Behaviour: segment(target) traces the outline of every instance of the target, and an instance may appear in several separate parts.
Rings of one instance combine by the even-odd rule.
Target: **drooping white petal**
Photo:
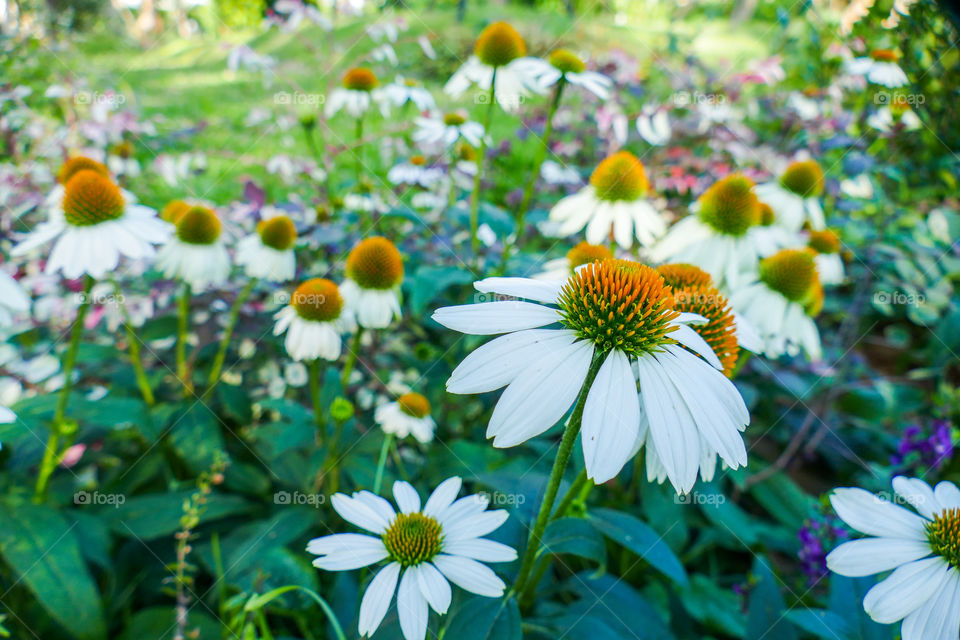
[[[484,562],[511,562],[517,558],[517,551],[509,546],[498,542],[482,538],[475,538],[444,542],[443,550],[446,554],[465,557]]]
[[[832,572],[851,577],[862,577],[891,570],[897,567],[931,555],[931,549],[925,541],[888,538],[867,538],[845,542],[837,547],[826,556],[827,568]]]
[[[477,538],[490,533],[500,527],[506,520],[509,514],[506,510],[493,510],[472,514],[458,519],[448,518],[441,521],[443,528],[445,542]]]
[[[712,366],[717,369],[722,370],[723,366],[721,362],[713,350],[705,340],[694,330],[683,324],[674,324],[675,329],[668,336],[675,339],[701,356]]]
[[[359,632],[361,636],[372,635],[379,627],[388,609],[396,588],[401,566],[398,562],[392,562],[381,569],[369,584],[361,602],[359,614]]]
[[[503,581],[488,567],[472,559],[441,554],[434,558],[434,564],[443,574],[447,579],[468,592],[487,597],[498,597],[502,595],[505,588]]]
[[[448,328],[464,333],[478,335],[490,335],[540,327],[557,322],[559,318],[558,312],[554,309],[533,303],[520,301],[500,301],[494,302],[440,308],[435,311],[432,317],[438,323]]]
[[[335,494],[331,499],[332,506],[339,515],[352,524],[372,532],[382,534],[388,527],[389,521],[371,507],[356,498],[352,498],[343,494]]]
[[[923,519],[905,508],[895,505],[860,488],[837,488],[830,497],[830,502],[837,514],[846,524],[865,534],[883,537],[891,537],[925,541],[926,537]]]
[[[587,396],[582,417],[582,444],[587,475],[597,484],[608,481],[617,475],[629,459],[639,430],[640,411],[635,379],[627,356],[619,350],[612,350],[600,368]]]
[[[956,640],[960,623],[960,576],[956,568],[950,568],[948,572],[947,580],[939,592],[930,597],[925,604],[904,619],[901,629],[901,640]]]
[[[507,334],[494,339],[470,353],[456,368],[447,382],[447,390],[452,393],[465,394],[491,391],[509,384],[534,361],[551,352],[572,344],[576,339],[575,333],[568,330],[540,329],[530,329]]]
[[[442,615],[446,613],[451,603],[452,595],[450,584],[437,568],[428,562],[409,569],[415,570],[418,583],[421,593],[433,610]]]
[[[397,608],[401,629],[406,640],[425,640],[429,612],[427,601],[421,592],[416,571],[409,567],[402,575],[397,595]]]
[[[474,283],[474,287],[480,292],[496,294],[537,301],[543,303],[556,304],[560,290],[564,283],[538,280],[516,277],[489,277]]]
[[[883,624],[891,624],[903,618],[920,607],[940,589],[947,579],[948,565],[941,557],[934,557],[913,562],[899,567],[885,579],[869,590],[863,601],[864,609],[874,620]]]

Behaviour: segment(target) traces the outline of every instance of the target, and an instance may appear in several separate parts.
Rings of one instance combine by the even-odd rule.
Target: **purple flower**
[[[952,426],[947,420],[937,419],[928,425],[913,424],[908,426],[904,429],[902,438],[898,443],[895,455],[891,456],[890,463],[899,473],[911,474],[915,475],[922,470],[938,470],[951,459],[954,449],[951,436]]]

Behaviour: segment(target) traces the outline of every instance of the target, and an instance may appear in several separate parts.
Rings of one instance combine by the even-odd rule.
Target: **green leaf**
[[[758,582],[751,587],[748,603],[748,610],[746,632],[744,636],[744,640],[760,640],[766,638],[776,638],[780,640],[796,640],[796,631],[787,621],[783,614],[786,606],[779,588],[779,582],[768,565],[766,559],[758,556],[754,562],[753,573]]]
[[[414,313],[422,313],[429,303],[450,286],[467,284],[473,281],[474,277],[470,271],[462,266],[422,266],[417,269],[412,278],[404,283],[404,288],[410,292],[409,300],[411,308]]]
[[[590,510],[588,520],[600,533],[633,552],[663,574],[682,585],[686,585],[688,580],[682,564],[660,535],[639,519],[628,514],[604,508]]]
[[[107,636],[99,592],[81,556],[74,531],[76,524],[69,524],[56,510],[40,505],[25,504],[14,507],[0,506],[0,519],[4,523],[0,530],[0,554],[22,583],[26,585],[52,617],[60,623],[73,637],[83,640],[97,640]]]
[[[153,607],[136,612],[130,620],[129,624],[121,635],[119,640],[143,640],[147,638],[154,640],[172,640],[176,632],[175,610],[171,607]],[[187,627],[188,637],[193,637],[190,632],[198,632],[195,637],[203,639],[220,637],[222,628],[220,624],[201,611],[202,607],[194,607],[189,614]]]
[[[852,640],[849,623],[840,616],[830,611],[821,609],[799,609],[786,612],[785,618],[801,629],[817,637],[827,640]]]
[[[862,602],[867,592],[877,581],[873,578],[848,578],[833,573],[830,578],[829,610],[847,621],[851,632],[851,636],[860,640],[889,640],[893,635],[893,625],[882,625],[870,619],[863,609]]]
[[[813,507],[815,501],[801,490],[786,474],[778,473],[751,487],[750,493],[778,521],[794,530],[798,530],[801,526]]]
[[[538,554],[571,554],[597,562],[601,567],[605,567],[607,558],[605,543],[594,527],[586,520],[581,518],[567,517],[553,521],[548,525],[544,534]]]
[[[170,535],[179,529],[184,503],[194,491],[186,490],[173,493],[144,495],[130,498],[115,509],[111,508],[103,510],[102,515],[113,531],[124,536],[134,536],[143,540],[149,540]],[[252,507],[240,497],[213,493],[209,497],[200,518],[200,522],[208,522],[227,516],[246,512]]]
[[[522,634],[520,613],[515,598],[497,599],[478,597],[464,602],[453,614],[448,627],[446,637],[458,640],[521,640]]]
[[[706,576],[700,575],[694,575],[691,579],[691,587],[680,594],[684,606],[693,618],[705,626],[722,631],[726,634],[738,638],[743,637],[745,629],[743,616],[740,610],[739,598],[729,589],[722,589]]]
[[[174,422],[170,432],[170,442],[177,453],[190,467],[195,472],[201,472],[211,467],[215,460],[215,456],[218,451],[226,451],[219,421],[210,409],[199,403],[195,403],[186,412],[174,418]]]

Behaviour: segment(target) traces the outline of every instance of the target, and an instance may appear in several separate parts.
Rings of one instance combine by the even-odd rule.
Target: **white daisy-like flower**
[[[157,267],[169,278],[175,278],[183,280],[195,290],[202,290],[208,287],[223,284],[228,279],[231,268],[230,257],[221,239],[222,226],[216,214],[206,207],[196,206],[180,214],[176,227],[176,232],[160,250],[157,259]]]
[[[819,360],[822,356],[821,343],[818,329],[812,317],[819,313],[823,302],[823,289],[818,277],[814,251],[807,249],[785,249],[760,261],[758,280],[733,291],[730,300],[732,306],[739,313],[755,328],[764,344],[764,354],[773,359],[783,354],[796,355],[802,350],[811,360]]]
[[[377,77],[369,68],[359,67],[348,70],[342,80],[342,87],[333,90],[327,98],[325,113],[326,117],[330,118],[341,110],[345,110],[350,115],[355,118],[361,118],[371,107],[373,92],[379,83]]]
[[[414,104],[419,111],[425,112],[436,108],[436,102],[430,91],[415,81],[397,75],[393,82],[383,87],[374,91],[375,96],[381,99],[382,103],[397,107],[402,107],[408,103]]]
[[[598,72],[586,71],[586,65],[580,57],[567,49],[557,49],[551,53],[548,60],[531,57],[517,59],[516,65],[526,76],[530,77],[538,84],[540,89],[537,93],[544,93],[562,80],[566,83],[584,88],[602,100],[606,100],[614,83],[610,78]]]
[[[297,361],[322,359],[333,361],[339,358],[342,345],[341,335],[352,329],[352,319],[344,307],[344,301],[336,284],[328,279],[314,278],[301,283],[291,295],[290,303],[274,315],[276,322],[272,334],[276,336],[286,333],[284,345],[289,356]]]
[[[486,434],[497,448],[516,446],[544,432],[563,418],[576,401],[587,476],[599,484],[615,477],[645,441],[658,453],[677,492],[688,492],[695,484],[701,457],[701,437],[734,469],[747,463],[747,454],[739,430],[749,423],[749,414],[736,388],[719,370],[722,362],[689,324],[705,322],[702,316],[675,311],[672,291],[654,269],[635,262],[610,260],[582,266],[569,280],[552,282],[522,278],[491,278],[474,283],[478,291],[522,298],[535,301],[501,301],[437,309],[432,319],[449,328],[473,335],[504,334],[471,353],[454,371],[447,383],[448,392],[462,394],[482,393],[506,387],[493,412]]]
[[[809,97],[802,92],[795,91],[790,94],[787,100],[787,106],[791,108],[802,120],[815,120],[821,117],[822,111],[820,103],[816,100]]]
[[[12,277],[5,271],[0,268],[0,328],[11,326],[14,316],[27,313],[30,307],[30,297],[17,280]]]
[[[761,256],[769,251],[769,245],[777,238],[765,232],[761,225],[763,212],[756,194],[753,181],[739,173],[717,180],[691,207],[692,214],[675,224],[651,252],[652,259],[657,262],[690,263],[708,272],[720,289],[726,291],[737,288],[742,283],[753,279]]]
[[[412,136],[413,141],[423,145],[440,146],[446,149],[454,146],[458,141],[462,140],[475,147],[479,147],[485,134],[484,127],[479,123],[467,120],[465,114],[458,112],[451,112],[442,116],[434,115],[430,117],[418,117],[415,121],[416,129]]]
[[[866,77],[869,82],[891,88],[897,88],[907,85],[909,81],[906,74],[898,64],[899,54],[891,50],[873,50],[868,57],[861,57],[850,60],[844,65],[847,73]]]
[[[868,117],[866,121],[867,125],[881,132],[888,132],[894,129],[898,122],[902,125],[904,130],[909,131],[919,130],[923,125],[921,121],[915,112],[911,108],[902,106],[895,110],[888,106],[883,106]]]
[[[542,280],[565,281],[573,275],[578,267],[597,261],[613,259],[614,255],[606,245],[593,245],[584,241],[573,247],[564,257],[551,260],[543,264],[543,271],[532,276],[533,279]]]
[[[586,240],[592,244],[604,244],[612,236],[620,247],[628,249],[632,246],[635,238],[642,246],[651,246],[666,230],[666,224],[661,214],[646,199],[650,188],[643,164],[632,153],[620,151],[604,159],[592,173],[589,185],[573,195],[563,198],[554,206],[549,215],[550,220],[561,223],[558,231],[559,235],[569,235],[586,228]]]
[[[301,0],[276,0],[272,5],[272,10],[278,14],[283,15],[285,19],[281,23],[283,31],[294,32],[300,24],[306,20],[312,22],[327,31],[333,30],[333,24],[324,16],[320,12],[317,7],[311,4],[307,4]]]
[[[60,202],[50,207],[48,220],[38,225],[11,251],[14,256],[23,255],[55,239],[44,270],[49,273],[60,271],[65,277],[73,279],[86,274],[94,278],[101,278],[116,269],[122,256],[134,259],[152,258],[155,254],[154,244],[165,242],[172,232],[172,226],[156,217],[156,211],[125,198],[119,188],[105,175],[93,169],[79,169],[66,182]]]
[[[452,477],[440,484],[423,505],[415,489],[406,482],[394,482],[393,494],[400,513],[386,500],[368,491],[355,492],[352,497],[337,493],[331,499],[332,508],[348,522],[375,535],[349,533],[329,535],[309,541],[307,552],[320,556],[313,561],[314,566],[327,571],[353,570],[387,561],[372,579],[361,601],[359,615],[359,634],[364,637],[372,635],[378,629],[396,594],[398,616],[404,640],[422,640],[426,637],[430,608],[442,616],[448,611],[452,597],[451,582],[468,592],[485,597],[500,597],[506,585],[484,562],[511,562],[518,556],[513,548],[482,537],[497,529],[509,516],[505,510],[486,511],[488,500],[479,494],[456,499],[461,487],[461,478]]]
[[[394,435],[399,438],[404,438],[411,435],[420,442],[425,444],[433,440],[433,435],[436,428],[436,423],[430,414],[431,408],[429,401],[421,394],[413,392],[409,392],[401,395],[396,401],[387,403],[376,408],[374,415],[375,420],[386,433]]]
[[[669,142],[672,133],[672,129],[666,109],[652,105],[645,105],[637,119],[636,123],[637,131],[646,142],[655,146],[662,146]]]
[[[524,60],[526,46],[522,38],[512,26],[503,22],[496,22],[486,27],[476,41],[474,53],[450,78],[444,88],[445,93],[455,98],[461,97],[470,87],[475,85],[484,92],[488,92],[495,81],[494,96],[498,104],[507,111],[516,111],[530,93],[543,93],[541,86],[530,73]]]
[[[340,288],[347,308],[361,327],[375,329],[387,328],[394,318],[401,318],[399,290],[404,274],[402,257],[394,244],[384,237],[375,236],[362,241],[352,249],[347,259],[346,270],[347,278]]]
[[[811,231],[808,235],[808,246],[816,252],[815,260],[820,281],[824,285],[839,285],[845,280],[845,271],[843,262],[840,255],[841,242],[837,234],[831,230]]]
[[[273,217],[264,219],[258,223],[256,232],[242,239],[237,246],[236,263],[244,268],[246,274],[252,278],[258,278],[274,282],[284,282],[294,278],[296,267],[294,247],[297,240],[297,232],[293,221],[285,215],[278,215]]]
[[[868,537],[844,542],[827,555],[827,567],[836,574],[858,577],[891,571],[889,575],[869,590],[863,600],[863,608],[871,618],[880,624],[893,624],[902,620],[900,634],[903,640],[957,640],[960,624],[960,491],[952,482],[942,481],[932,488],[921,479],[898,476],[891,483],[899,497],[911,505],[915,511],[857,488],[836,488],[830,497],[831,504],[839,517],[849,526]]]
[[[573,167],[564,166],[557,162],[547,159],[541,164],[540,175],[544,182],[551,185],[574,185],[581,184],[581,177],[579,172]]]
[[[795,162],[788,166],[778,181],[765,183],[757,186],[755,192],[760,201],[770,205],[775,214],[775,224],[795,232],[800,230],[806,222],[812,229],[820,230],[826,227],[824,214],[819,198],[824,188],[824,172],[814,160]]]
[[[413,155],[406,161],[393,166],[388,172],[387,177],[390,182],[395,185],[404,184],[418,185],[426,188],[430,188],[442,179],[446,173],[441,167],[427,166],[427,159],[422,155]]]

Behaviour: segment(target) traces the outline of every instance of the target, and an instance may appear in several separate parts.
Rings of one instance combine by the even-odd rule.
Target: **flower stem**
[[[378,460],[373,488],[373,493],[379,495],[382,485],[383,476],[386,463],[387,455],[391,447],[394,438],[394,434],[386,433],[383,441]]]
[[[311,401],[314,411],[314,418],[316,433],[317,445],[321,444],[324,440],[324,432],[325,422],[322,410],[320,388],[321,388],[320,377],[320,363],[319,359],[313,359],[308,366],[309,380],[309,386]]]
[[[41,503],[45,500],[49,479],[60,459],[59,453],[61,438],[68,438],[71,430],[65,423],[65,417],[69,401],[69,396],[72,385],[72,374],[75,366],[85,319],[91,304],[91,293],[95,280],[87,275],[81,303],[71,330],[71,339],[63,363],[64,383],[58,399],[51,427],[51,433],[48,439],[35,485],[34,502]]]
[[[127,307],[118,283],[113,281],[119,309],[120,308],[129,345],[130,357],[137,384],[145,403],[149,406],[155,405],[155,397],[145,372],[141,358],[140,341],[136,334],[129,311]]]
[[[487,107],[483,124],[484,130],[477,159],[477,172],[474,178],[474,183],[471,201],[470,217],[471,235],[471,246],[475,255],[479,250],[479,240],[478,235],[479,217],[480,190],[485,160],[489,132],[495,100],[495,93],[497,69],[495,66],[492,75]]]
[[[566,83],[566,78],[562,75],[557,84],[553,99],[548,112],[541,144],[536,154],[529,181],[526,186],[520,206],[517,213],[513,245],[508,240],[505,244],[502,262],[505,271],[506,264],[514,244],[519,247],[524,232],[525,218],[530,206],[535,186],[539,177],[541,168],[547,154],[553,131],[553,120],[561,100],[562,93]]]
[[[241,291],[237,296],[232,307],[215,359],[208,378],[208,386],[211,387],[219,381],[231,337],[236,325],[241,308],[257,283],[257,278],[251,278],[247,285]]]
[[[583,468],[558,505],[551,519],[554,520],[564,516],[584,489],[584,487],[593,486],[588,481],[586,470]]]
[[[356,121],[356,138],[357,142],[356,155],[356,183],[358,190],[361,183],[363,168],[363,158],[364,154],[363,137],[363,115],[361,114]]]
[[[176,348],[176,366],[177,376],[182,384],[187,395],[192,392],[192,385],[186,357],[186,350],[188,337],[189,319],[192,291],[190,284],[185,282],[179,302],[178,313],[178,336]]]
[[[357,360],[358,354],[361,344],[361,340],[363,328],[359,325],[351,341],[350,348],[341,376],[341,386],[346,388]]]
[[[522,593],[531,574],[539,545],[550,518],[551,512],[568,462],[581,427],[582,417],[587,396],[602,363],[604,354],[595,351],[594,357],[581,390],[575,407],[565,429],[533,529],[531,531],[518,575],[512,590],[516,593]]]

